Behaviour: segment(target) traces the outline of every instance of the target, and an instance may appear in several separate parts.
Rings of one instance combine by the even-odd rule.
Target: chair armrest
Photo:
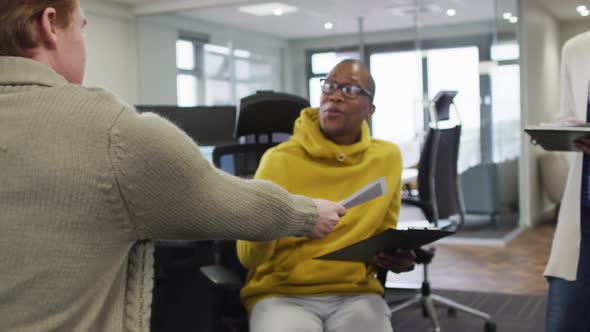
[[[411,196],[407,196],[409,197],[402,197],[402,204],[406,204],[416,206],[420,208],[427,206],[428,205],[419,199],[419,198]]]
[[[447,219],[440,219],[442,220],[438,220],[438,228],[439,228],[446,231],[457,231],[458,226],[457,222]]]
[[[423,210],[427,209],[431,209],[431,204],[423,202],[416,197],[417,198],[411,197],[402,197],[401,202],[402,200],[402,204],[406,204],[418,207],[422,209]]]
[[[241,289],[242,283],[238,275],[232,271],[225,267],[221,265],[209,265],[200,267],[200,270],[203,276],[216,288],[221,288],[230,290],[235,289]]]

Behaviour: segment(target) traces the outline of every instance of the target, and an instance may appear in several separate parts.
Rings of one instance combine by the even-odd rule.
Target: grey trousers
[[[377,295],[353,296],[311,296],[267,298],[256,303],[251,313],[250,320],[250,332],[392,332],[391,319],[391,313],[383,298]]]

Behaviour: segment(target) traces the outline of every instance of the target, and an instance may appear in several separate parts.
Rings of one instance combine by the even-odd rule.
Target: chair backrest
[[[278,144],[279,143],[252,143],[250,144],[238,144],[216,147],[213,151],[213,162],[216,167],[230,174],[245,178],[252,178],[254,175],[261,159],[262,155],[270,148]]]
[[[457,125],[449,128],[430,128],[427,134],[425,142],[422,149],[419,167],[418,183],[419,199],[421,203],[422,210],[428,220],[438,226],[439,219],[446,219],[453,215],[458,215],[460,219],[458,226],[462,226],[465,212],[463,198],[457,169],[459,145],[461,130],[461,125]]]
[[[450,106],[454,105],[453,98],[457,95],[458,91],[444,90],[438,92],[433,99],[434,108],[436,112],[435,113],[435,117],[436,115],[435,121],[444,121],[449,120],[451,116],[450,111]]]
[[[213,151],[213,162],[216,167],[230,174],[244,178],[252,178],[255,174],[257,168],[264,153],[270,148],[279,143],[253,143],[251,144],[237,144],[233,145],[216,147]],[[238,260],[234,240],[218,240],[214,242],[213,256],[214,263],[224,266],[237,273],[238,277],[244,282],[247,272]]]
[[[446,219],[453,215],[458,215],[460,219],[458,227],[462,226],[464,222],[465,214],[464,202],[461,188],[460,179],[458,175],[458,156],[460,143],[461,129],[461,125],[443,129],[439,129],[439,137],[434,178],[434,183],[436,195],[436,206],[439,219]]]
[[[242,99],[240,105],[240,111],[236,128],[236,138],[245,137],[247,143],[216,147],[213,151],[213,162],[216,167],[233,175],[245,178],[252,178],[255,174],[263,154],[272,147],[287,139],[293,132],[294,123],[303,108],[309,107],[309,101],[297,96],[281,93],[270,92],[266,91],[257,93]],[[237,257],[235,241],[215,241],[216,248],[214,254],[214,263],[222,265],[237,273],[243,282],[248,271],[242,266]],[[266,135],[266,141],[261,140],[261,135]],[[247,139],[253,135],[253,140]]]
[[[273,134],[287,134],[286,137],[293,133],[294,122],[299,115],[302,109],[310,106],[309,101],[307,99],[294,95],[269,91],[261,91],[255,94],[245,97],[241,99],[236,131],[236,137],[241,137],[254,136],[254,142],[262,142],[261,135],[267,136],[266,142],[281,141],[273,138]],[[286,139],[284,136],[282,140]]]
[[[240,109],[236,129],[236,138],[254,135],[256,140],[246,140],[246,144],[235,144],[216,147],[213,151],[213,163],[219,168],[236,176],[248,178],[253,177],[263,154],[270,148],[287,139],[293,132],[294,123],[303,108],[309,107],[309,103],[306,99],[293,95],[268,91],[260,91],[255,94],[242,98],[240,104]],[[266,143],[259,139],[261,134],[267,135]],[[275,134],[283,134],[283,139],[273,139]]]
[[[441,91],[434,99],[430,115],[432,121],[423,146],[419,163],[418,188],[422,210],[429,221],[437,226],[439,219],[447,219],[454,215],[459,215],[459,222],[455,225],[458,229],[463,225],[465,217],[465,210],[459,174],[457,170],[461,131],[460,117],[457,111],[455,121],[451,122],[450,108],[457,93],[456,91]],[[455,123],[453,126],[448,123]]]
[[[421,203],[422,210],[428,220],[431,222],[438,220],[438,212],[436,208],[436,203],[435,180],[434,176],[436,168],[437,151],[440,133],[438,128],[429,128],[421,152],[418,167],[418,176],[417,180],[418,190],[418,196]]]

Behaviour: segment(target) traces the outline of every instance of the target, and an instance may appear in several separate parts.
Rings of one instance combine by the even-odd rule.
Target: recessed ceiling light
[[[512,14],[508,12],[507,12],[503,14],[503,17],[505,20],[509,20],[512,16]]]
[[[580,15],[585,17],[586,16],[590,15],[590,11],[586,10],[584,11],[580,11]]]
[[[452,17],[453,16],[457,15],[456,14],[456,10],[452,9],[448,9],[446,12],[447,15]]]
[[[279,16],[285,14],[297,12],[298,8],[286,4],[275,2],[269,3],[260,4],[245,6],[241,6],[237,9],[241,12],[257,16]]]
[[[324,23],[324,29],[328,30],[332,30],[334,26],[335,25],[331,22],[328,22]]]
[[[513,23],[517,23],[518,21],[518,17],[514,16],[512,16],[511,18],[510,16],[509,22]]]
[[[577,7],[576,10],[581,13],[585,11],[587,11],[587,7],[583,5],[581,5]]]

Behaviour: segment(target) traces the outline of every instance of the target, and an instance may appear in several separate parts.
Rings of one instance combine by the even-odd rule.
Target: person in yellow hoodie
[[[323,331],[329,332],[392,331],[390,312],[383,298],[384,289],[375,276],[377,266],[399,273],[413,269],[415,254],[409,250],[377,253],[374,266],[361,263],[317,260],[313,258],[341,248],[385,230],[396,226],[400,206],[402,161],[399,148],[391,143],[371,138],[367,121],[375,111],[373,103],[375,84],[366,66],[359,61],[349,59],[337,64],[323,81],[320,107],[303,109],[295,123],[293,136],[287,141],[269,150],[263,157],[255,177],[272,181],[295,194],[340,201],[372,181],[385,175],[388,188],[387,194],[350,209],[332,233],[321,240],[291,237],[265,242],[238,241],[237,248],[240,261],[248,270],[247,280],[241,291],[241,299],[250,315],[249,325],[252,332]]]

